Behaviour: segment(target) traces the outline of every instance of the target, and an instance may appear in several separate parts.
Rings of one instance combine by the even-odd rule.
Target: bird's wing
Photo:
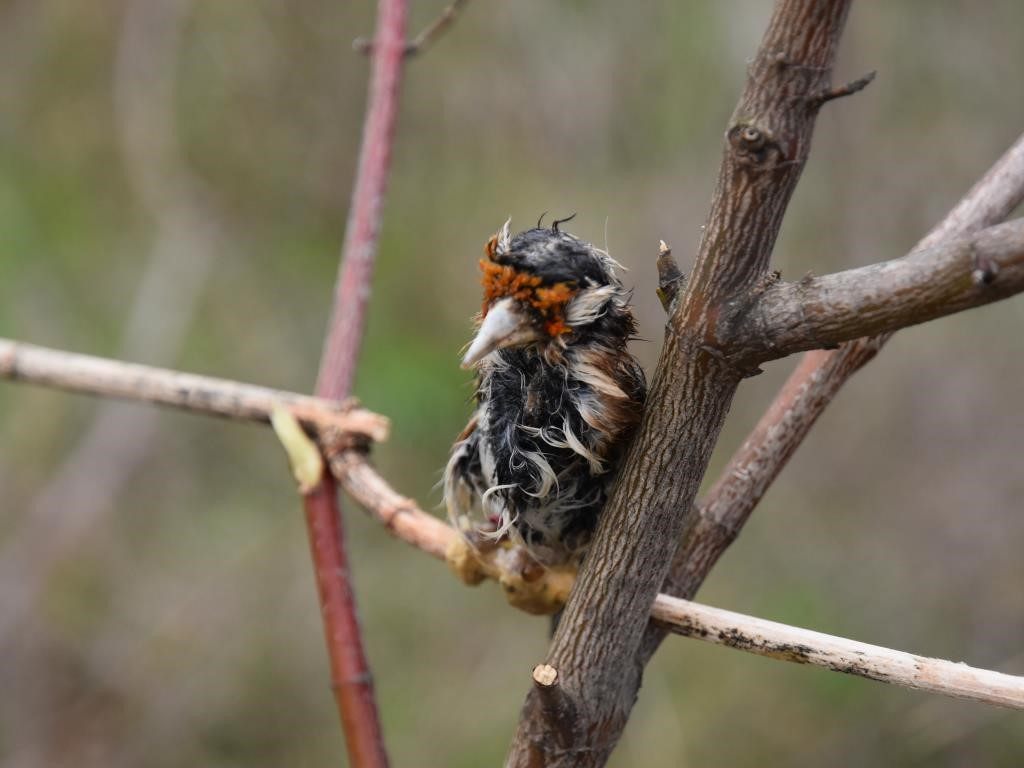
[[[479,446],[480,434],[477,429],[479,418],[474,414],[453,445],[450,457],[444,472],[444,497],[450,521],[459,530],[465,530],[470,524],[472,512],[479,495],[478,490],[482,481]]]

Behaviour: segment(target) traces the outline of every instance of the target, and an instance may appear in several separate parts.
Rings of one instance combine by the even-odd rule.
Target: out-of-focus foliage
[[[81,351],[115,355],[302,391],[311,388],[330,298],[359,138],[368,64],[349,43],[372,29],[372,2],[8,0],[0,5],[0,335]],[[344,752],[330,693],[301,516],[283,458],[269,431],[125,405],[115,411],[79,397],[3,384],[0,396],[0,763],[11,766],[337,765]],[[694,252],[719,160],[721,134],[769,10],[769,2],[475,2],[435,47],[409,64],[358,395],[394,420],[394,435],[375,460],[401,490],[432,506],[448,445],[468,412],[469,381],[456,362],[478,302],[476,263],[484,240],[508,216],[525,228],[543,211],[580,214],[570,227],[629,266],[644,338],[637,352],[652,369],[662,334],[652,265],[662,237],[685,264]],[[902,333],[837,400],[700,595],[716,605],[930,655],[1024,674],[1024,557],[1022,304],[1017,299]],[[837,77],[880,71],[867,92],[826,107],[774,261],[786,277],[900,256],[1024,129],[1024,6],[1012,0],[977,3],[855,3]],[[648,670],[639,705],[613,764],[626,765],[1019,765],[1024,749],[1020,717],[673,638]],[[404,766],[479,766],[501,761],[533,664],[544,657],[547,623],[508,610],[493,587],[464,589],[437,563],[402,546],[349,505],[346,510],[362,617],[394,763]],[[742,387],[711,475],[735,447],[792,365],[787,360]],[[414,27],[440,12],[441,1],[415,3]]]

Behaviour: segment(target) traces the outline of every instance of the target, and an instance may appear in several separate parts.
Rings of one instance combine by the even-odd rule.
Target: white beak
[[[530,343],[541,338],[531,319],[523,310],[520,304],[511,298],[504,298],[490,308],[461,363],[462,368],[469,368],[497,349]]]

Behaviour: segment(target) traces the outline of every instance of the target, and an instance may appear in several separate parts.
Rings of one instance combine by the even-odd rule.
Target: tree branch
[[[390,424],[387,418],[358,407],[355,400],[338,402],[233,381],[61,351],[0,338],[0,378],[57,388],[77,393],[157,404],[201,414],[269,424],[274,405],[285,405],[311,433],[334,429],[349,435],[380,442],[387,440]]]
[[[965,664],[919,656],[731,612],[660,594],[653,605],[652,616],[674,633],[772,658],[821,667],[826,669],[919,690],[1015,709],[1024,709],[1024,678],[971,667]]]
[[[342,250],[341,264],[335,289],[331,315],[323,349],[316,389],[317,395],[330,399],[343,399],[351,391],[364,331],[383,205],[385,197],[397,117],[408,0],[379,0],[377,24],[366,118],[364,122],[358,167]]]
[[[731,460],[707,496],[697,514],[689,517],[664,592],[684,597],[693,597],[720,557],[731,544],[767,490],[846,381],[877,354],[891,336],[885,335],[846,343],[837,350],[808,352],[785,384],[755,428]],[[999,223],[1024,200],[1024,138],[1023,134],[915,248],[927,248],[950,238],[968,234]],[[664,630],[653,624],[647,631],[642,645],[641,662],[648,661],[664,637]]]
[[[351,391],[363,335],[393,145],[404,54],[408,0],[379,0],[367,107],[356,176],[328,329],[321,357],[316,386],[317,396],[338,400],[347,397]],[[320,600],[332,682],[352,765],[362,768],[379,768],[388,764],[370,669],[363,646],[345,546],[345,536],[334,478],[325,467],[318,486],[303,495],[309,538]]]
[[[749,516],[823,411],[849,377],[874,357],[880,345],[865,343],[846,346],[834,353],[818,351],[808,353],[784,385],[778,396],[736,453],[694,514],[688,517],[670,573],[662,591],[668,594],[688,597],[695,594],[719,558],[738,535]],[[661,633],[654,626],[645,637],[644,648],[648,659],[660,641]]]
[[[809,277],[796,283],[779,282],[767,288],[737,322],[733,335],[746,341],[742,354],[752,360],[763,361],[814,348],[830,347],[852,339],[883,334],[1002,299],[1024,290],[1024,219],[1017,219],[961,238],[950,238],[928,248],[915,250],[902,258],[819,277]]]
[[[661,630],[777,659],[816,666],[887,683],[1000,706],[1024,709],[1024,678],[975,668],[959,663],[927,658],[748,616],[659,594],[654,601],[651,614]],[[355,500],[399,539],[453,566],[452,553],[463,541],[453,528],[425,512],[411,499],[399,495],[358,453],[348,451],[331,458],[332,471]],[[556,668],[541,664],[541,679],[534,678],[545,719],[562,749],[568,749],[578,721],[575,705],[551,674]],[[499,549],[481,553],[480,576],[504,582],[508,578],[516,578],[515,554]],[[547,596],[565,596],[564,574],[555,574]],[[540,580],[553,578],[549,573]]]
[[[356,410],[338,414],[335,403],[244,384],[47,350],[0,339],[0,376],[31,384],[54,384],[70,390],[147,402],[160,402],[205,414],[246,420],[263,413],[263,402],[313,402],[317,408],[327,408],[326,429],[321,432],[332,473],[349,494],[394,536],[417,549],[453,566],[462,578],[475,584],[486,577],[499,582],[512,604],[531,612],[548,612],[566,601],[572,584],[572,573],[560,572],[524,573],[521,551],[500,547],[474,555],[468,566],[456,560],[465,555],[463,538],[449,525],[421,509],[415,501],[396,492],[359,451],[344,447],[348,443],[338,438],[338,415],[354,415]],[[661,630],[784,660],[815,665],[907,687],[1004,706],[1024,707],[1024,679],[938,660],[927,659],[680,600],[663,594],[656,597],[651,613]],[[177,381],[201,381],[201,386],[187,386],[184,401],[191,404],[207,401],[216,404],[237,397],[238,407],[222,411],[150,398],[151,381],[169,392]],[[62,364],[74,369],[81,358],[110,372],[103,379],[116,381],[112,388],[87,375],[75,379]],[[546,711],[569,712],[563,693],[544,690]],[[328,558],[337,532],[331,527],[318,530],[314,542],[328,551],[320,555]],[[715,505],[701,509],[702,525],[717,525]],[[312,503],[330,505],[324,487],[316,485]],[[713,490],[709,497],[719,497],[725,510],[731,495]],[[324,419],[308,420],[307,429],[323,428]],[[556,685],[543,677],[534,683],[541,687]],[[843,661],[844,657],[856,654],[856,666]],[[136,392],[128,388],[133,381],[144,383]],[[909,669],[903,660],[913,658],[916,672]],[[563,726],[559,738],[564,741],[567,732]]]
[[[969,667],[961,663],[932,659],[756,618],[659,594],[652,605],[651,616],[664,631],[790,662],[813,665],[882,682],[1000,706],[1024,709],[1024,678]],[[399,494],[356,452],[346,451],[331,457],[332,472],[353,498],[400,540],[453,566],[452,555],[464,541],[451,526],[421,510],[415,501]],[[542,680],[534,679],[546,718],[560,744],[566,744],[576,728],[563,716],[553,717],[552,712],[572,713],[572,724],[577,718],[572,702],[550,677],[551,666],[541,664]],[[480,554],[478,575],[501,582],[518,577],[515,551],[497,549]],[[565,574],[543,575],[539,581],[553,580],[547,589],[548,598],[566,595]]]
[[[831,68],[849,4],[847,0],[781,0],[776,6],[759,51],[750,68],[748,83],[727,129],[725,153],[696,262],[669,321],[661,357],[652,384],[639,433],[631,447],[552,643],[547,662],[558,670],[564,692],[572,699],[579,721],[579,740],[568,751],[557,747],[556,734],[547,731],[537,691],[530,691],[510,753],[509,766],[603,766],[620,735],[638,692],[642,668],[638,654],[650,606],[666,576],[685,521],[738,383],[746,372],[729,364],[730,340],[722,335],[719,319],[733,302],[746,300],[764,278],[782,218],[808,154],[817,106],[810,97],[829,88]]]

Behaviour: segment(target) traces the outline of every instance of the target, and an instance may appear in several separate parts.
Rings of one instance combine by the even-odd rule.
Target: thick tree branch
[[[766,289],[738,322],[732,333],[745,341],[743,355],[759,362],[800,351],[828,347],[857,338],[883,334],[1006,298],[1024,290],[1024,219],[1017,219],[961,238],[951,238],[924,249],[919,249],[902,258],[819,277],[809,277],[796,283],[778,282]]]
[[[386,441],[390,427],[388,418],[355,406],[355,400],[337,402],[238,382],[56,350],[0,338],[0,378],[57,388],[72,392],[157,404],[202,414],[269,424],[274,405],[285,405],[307,429],[314,434],[329,429],[379,442]]]
[[[510,766],[603,766],[620,735],[639,690],[642,667],[638,654],[649,609],[666,576],[685,521],[738,383],[746,372],[731,365],[727,358],[729,340],[721,335],[720,319],[732,302],[745,301],[764,279],[782,217],[808,154],[817,106],[812,97],[829,89],[831,68],[849,4],[842,0],[781,0],[776,7],[759,51],[750,68],[748,83],[730,122],[720,174],[694,268],[669,321],[665,341],[638,436],[631,447],[549,651],[547,663],[557,669],[564,692],[571,698],[579,720],[578,739],[569,749],[558,746],[558,734],[545,728],[543,708],[535,690],[529,693],[509,756]]]

